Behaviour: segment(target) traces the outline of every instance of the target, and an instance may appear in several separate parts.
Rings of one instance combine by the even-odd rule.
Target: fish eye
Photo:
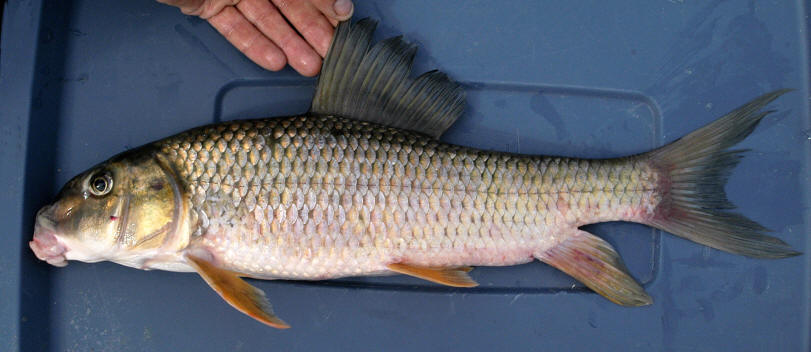
[[[105,173],[101,173],[94,176],[90,179],[89,185],[89,189],[92,194],[96,196],[102,196],[108,194],[112,190],[113,186],[113,179],[109,174]]]

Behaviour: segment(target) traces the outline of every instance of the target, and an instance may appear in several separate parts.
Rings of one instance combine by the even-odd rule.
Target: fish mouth
[[[68,251],[68,247],[64,243],[60,241],[53,226],[54,222],[45,214],[48,207],[45,207],[39,211],[37,215],[33,238],[28,244],[38,259],[45,261],[50,264],[59,267],[63,267],[67,265],[67,259],[65,255]]]

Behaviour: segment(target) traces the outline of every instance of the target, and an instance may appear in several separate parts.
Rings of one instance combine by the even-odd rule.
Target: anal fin
[[[543,252],[533,254],[536,258],[564,272],[573,277],[612,302],[625,306],[640,306],[652,304],[652,299],[644,290],[630,275],[618,254],[611,245],[598,237],[581,230],[576,230],[570,236],[557,245]]]
[[[241,312],[263,323],[272,327],[283,329],[291,327],[275,315],[270,304],[266,298],[263,291],[249,284],[240,278],[239,275],[232,271],[219,268],[205,259],[191,254],[185,254],[188,260],[190,265],[195,268],[200,275],[222,298],[232,306]]]
[[[423,279],[429,281],[453,287],[474,287],[479,285],[467,274],[473,269],[470,267],[436,268],[421,267],[402,263],[393,263],[387,265],[388,269],[395,272]]]

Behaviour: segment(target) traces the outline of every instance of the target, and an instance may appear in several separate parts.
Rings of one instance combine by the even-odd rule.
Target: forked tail
[[[729,211],[734,207],[726,198],[724,186],[732,169],[740,160],[743,150],[727,150],[751,133],[760,120],[771,111],[760,112],[761,108],[789,90],[780,90],[759,97],[712,123],[668,145],[639,156],[649,161],[654,169],[659,171],[658,192],[661,198],[651,215],[638,221],[704,245],[736,254],[760,258],[784,258],[800,254],[781,240],[764,234],[769,230],[742,215]],[[632,277],[611,245],[599,238],[582,230],[576,230],[563,236],[564,240],[555,246],[534,254],[536,258],[557,268],[574,277],[611,301],[626,306],[637,306],[650,304],[653,300]]]
[[[663,176],[660,185],[664,190],[661,201],[646,224],[701,244],[732,253],[759,258],[783,258],[800,254],[781,240],[764,234],[768,230],[756,222],[730,210],[735,206],[727,199],[724,188],[731,171],[741,159],[744,150],[728,150],[752,132],[763,117],[773,111],[760,111],[764,106],[790,90],[784,89],[769,93],[755,99],[708,125],[670,144],[645,154],[656,168],[660,170]]]

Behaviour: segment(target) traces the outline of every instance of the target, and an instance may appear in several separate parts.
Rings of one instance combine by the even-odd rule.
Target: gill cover
[[[159,248],[175,233],[181,222],[183,209],[182,194],[171,168],[159,155],[150,153],[143,155],[136,153],[131,158],[129,163],[125,162],[121,169],[125,171],[120,177],[127,187],[119,194],[118,212],[112,216],[118,216],[117,234],[119,242],[123,248],[131,250],[143,250]]]

